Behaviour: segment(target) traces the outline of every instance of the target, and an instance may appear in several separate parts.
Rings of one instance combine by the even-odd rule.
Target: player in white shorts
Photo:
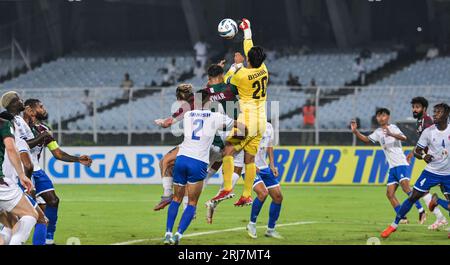
[[[4,211],[13,215],[19,218],[12,230],[13,232],[11,238],[5,238],[2,236],[3,244],[18,245],[24,244],[28,238],[38,218],[38,214],[24,194],[24,193],[18,185],[18,179],[29,193],[33,188],[33,184],[25,175],[17,150],[14,135],[14,130],[11,123],[4,119],[0,119],[0,134],[2,138],[2,142],[0,144],[0,161],[2,165],[2,169],[0,172],[0,211]],[[3,168],[4,162],[8,158],[12,165],[12,169],[7,167]],[[1,102],[3,106],[7,103],[7,99],[2,97]],[[5,228],[1,230],[3,233]]]

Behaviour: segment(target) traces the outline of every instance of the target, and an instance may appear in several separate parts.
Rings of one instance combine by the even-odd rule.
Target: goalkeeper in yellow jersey
[[[268,71],[264,62],[266,55],[261,47],[253,46],[251,29],[249,20],[243,18],[239,27],[244,31],[244,39],[243,43],[247,66],[244,68],[244,57],[238,53],[235,54],[235,61],[226,74],[224,78],[226,83],[231,84],[236,86],[239,94],[239,106],[241,112],[238,117],[239,122],[246,125],[248,132],[246,138],[237,134],[239,131],[235,129],[226,139],[226,144],[223,155],[223,171],[224,189],[211,201],[219,201],[233,197],[232,190],[232,177],[234,169],[234,161],[233,154],[236,152],[244,151],[245,174],[246,174],[243,194],[240,198],[234,205],[239,206],[249,205],[252,203],[251,192],[256,175],[255,156],[257,153],[259,145],[266,128],[267,117],[266,116],[266,89],[268,81]]]

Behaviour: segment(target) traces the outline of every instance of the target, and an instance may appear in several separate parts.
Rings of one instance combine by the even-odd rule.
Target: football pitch
[[[271,199],[267,199],[258,219],[258,239],[250,239],[245,230],[251,207],[237,208],[232,205],[236,198],[222,202],[215,213],[213,224],[206,224],[204,202],[216,193],[218,186],[210,185],[201,196],[196,218],[186,232],[181,244],[189,245],[208,244],[223,244],[227,245],[244,244],[294,244],[307,245],[312,244],[329,245],[340,244],[365,245],[370,237],[379,237],[380,232],[394,219],[394,212],[385,196],[385,186],[291,186],[287,185],[282,187],[284,199],[277,229],[286,239],[282,240],[265,238],[264,234],[268,216],[268,209]],[[61,200],[56,237],[56,244],[66,244],[68,239],[79,241],[82,245],[103,244],[160,244],[164,234],[167,209],[157,212],[153,211],[153,206],[159,201],[162,190],[161,185],[56,185],[56,190]],[[381,245],[441,244],[448,245],[450,241],[445,230],[437,231],[429,231],[426,227],[436,219],[429,213],[426,225],[417,225],[418,215],[417,211],[414,207],[408,215],[410,224],[400,226],[399,230],[386,240],[381,239]],[[407,197],[398,191],[398,197],[401,201]],[[236,193],[240,194],[242,186],[237,186]],[[181,214],[180,210],[175,227],[176,228]],[[447,217],[449,212],[443,210]]]

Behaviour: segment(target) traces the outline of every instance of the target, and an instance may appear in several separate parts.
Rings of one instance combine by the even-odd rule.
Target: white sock
[[[215,174],[217,173],[217,171],[211,168],[208,171],[206,178],[204,180],[203,186],[203,190],[205,189],[208,183],[210,178]]]
[[[240,177],[237,173],[234,172],[232,176],[232,184],[233,190],[235,186]]]
[[[166,176],[162,178],[162,183],[164,192],[164,196],[171,196],[173,193],[173,177],[170,177]]]
[[[14,227],[15,232],[12,236],[9,244],[12,245],[23,245],[28,239],[32,230],[35,225],[37,221],[35,217],[29,216],[22,216]]]
[[[442,220],[446,218],[444,216],[438,207],[435,207],[433,214],[436,216],[437,220]],[[425,202],[427,206],[427,208],[432,199],[432,195],[429,193],[426,194],[426,195],[422,197]]]
[[[11,241],[12,233],[12,229],[11,229],[7,227],[3,227],[0,231],[0,237],[2,237],[3,241],[3,245],[9,245],[10,239]]]
[[[183,210],[187,208],[188,204],[188,196],[184,196],[182,201],[183,205]]]

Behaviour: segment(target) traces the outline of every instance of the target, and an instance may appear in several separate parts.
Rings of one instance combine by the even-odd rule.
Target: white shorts
[[[239,167],[243,168],[244,166],[244,150],[243,150],[239,151],[240,152],[234,154],[234,165],[235,167]]]
[[[23,195],[23,192],[17,184],[13,183],[9,183],[8,182],[9,186],[4,185],[0,185],[0,211],[5,210],[3,211],[10,212],[17,206]]]

